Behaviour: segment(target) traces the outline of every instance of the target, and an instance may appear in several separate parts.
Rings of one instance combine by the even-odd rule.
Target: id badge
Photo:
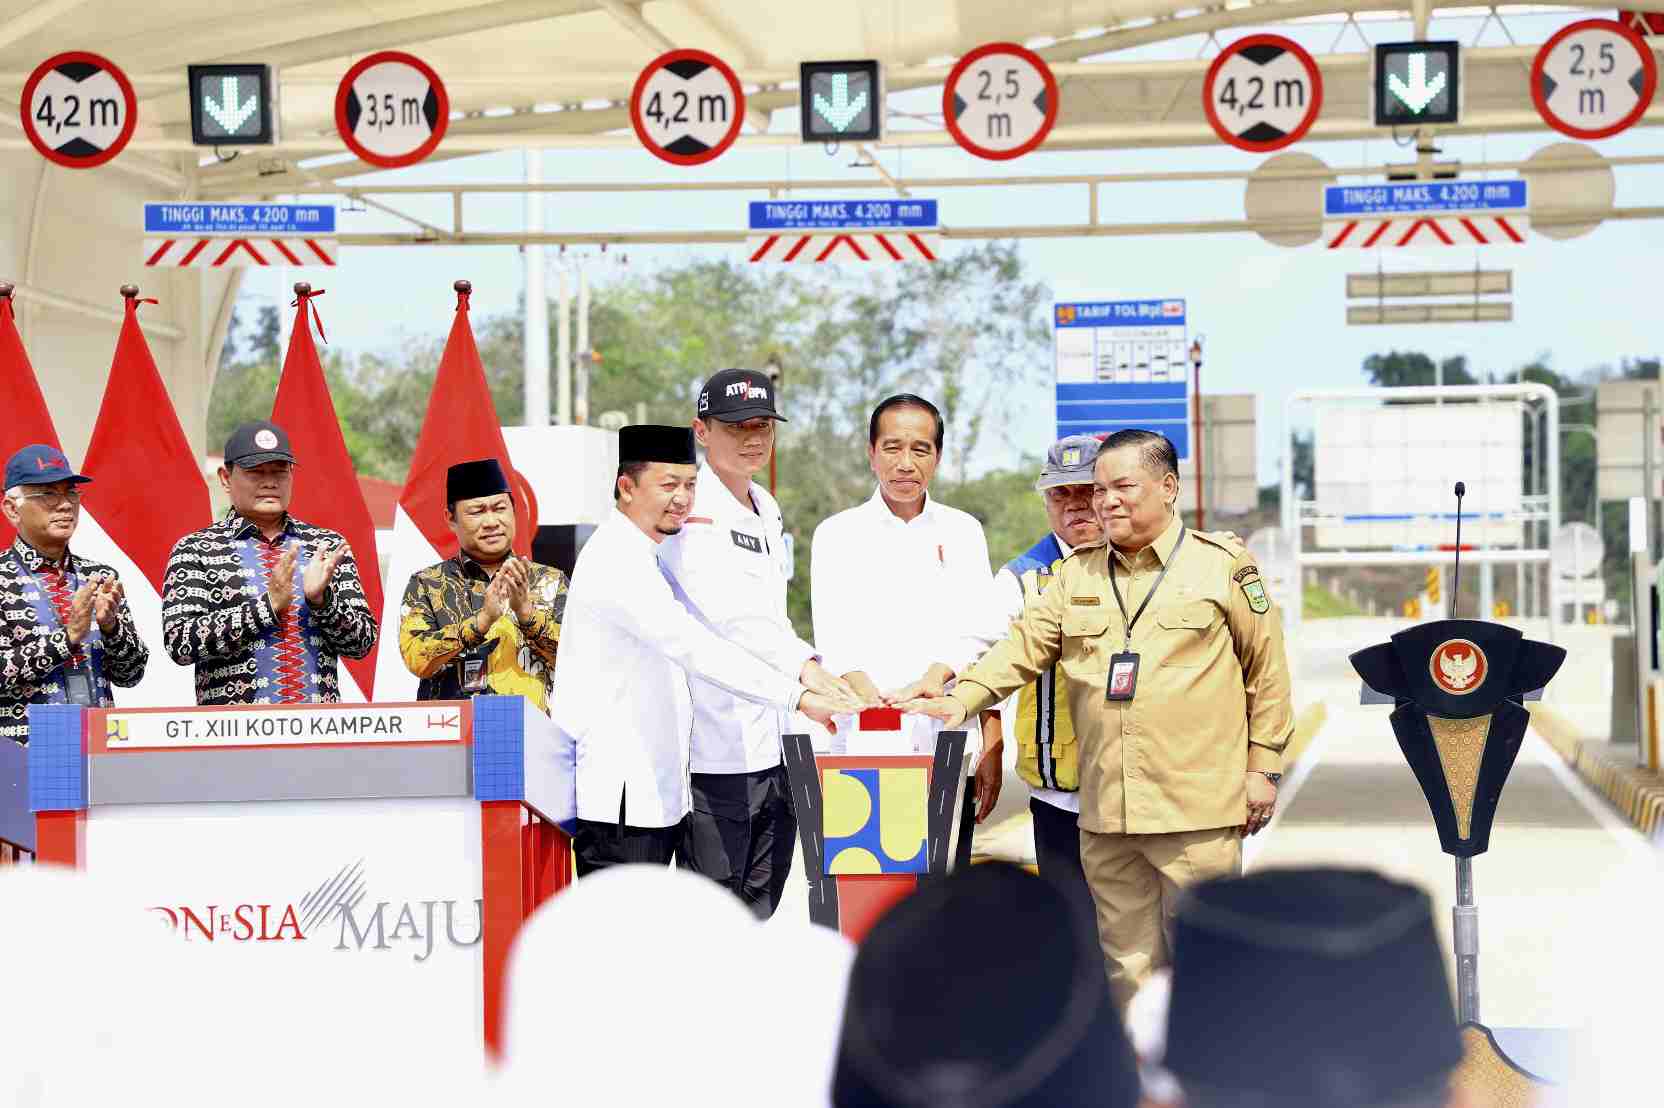
[[[99,707],[94,694],[92,675],[87,669],[76,668],[67,670],[64,675],[66,698],[69,703],[90,707]]]
[[[1120,653],[1112,656],[1110,663],[1110,673],[1106,693],[1106,701],[1131,701],[1135,694],[1139,663],[1139,655],[1135,653]]]
[[[465,692],[482,692],[486,689],[484,659],[474,658],[463,660],[461,689]]]

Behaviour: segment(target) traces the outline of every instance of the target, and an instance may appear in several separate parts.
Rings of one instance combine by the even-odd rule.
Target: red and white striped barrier
[[[1525,243],[1525,232],[1506,215],[1460,215],[1378,217],[1326,222],[1324,226],[1324,241],[1327,249],[1507,245]]]
[[[318,266],[336,266],[339,248],[336,239],[315,237],[260,237],[238,238],[212,237],[145,238],[145,266],[151,267]]]
[[[786,263],[851,262],[890,263],[908,261],[936,261],[939,251],[939,235],[929,232],[887,230],[807,233],[786,231],[774,234],[750,236],[747,240],[748,261]]]

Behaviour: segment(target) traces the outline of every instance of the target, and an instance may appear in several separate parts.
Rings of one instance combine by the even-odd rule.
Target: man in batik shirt
[[[79,521],[80,486],[91,479],[72,471],[61,451],[47,444],[33,444],[17,452],[6,464],[0,510],[18,533],[10,548],[0,553],[0,740],[28,744],[28,705],[74,703],[94,707],[112,707],[112,685],[130,687],[142,680],[149,651],[139,636],[115,570],[71,553],[68,547]]]
[[[166,651],[179,665],[195,665],[197,703],[204,705],[339,702],[338,658],[363,658],[375,645],[378,628],[365,598],[351,550],[342,535],[289,516],[296,465],[287,434],[274,423],[258,422],[240,425],[228,439],[219,478],[232,503],[225,518],[180,540],[170,556],[163,587],[163,632]]]
[[[460,699],[483,693],[522,695],[546,713],[567,593],[567,578],[560,570],[514,556],[512,548],[516,533],[515,504],[502,468],[494,458],[451,465],[447,473],[447,522],[460,543],[457,555],[411,576],[401,607],[400,651],[406,665],[420,680],[417,699]]]

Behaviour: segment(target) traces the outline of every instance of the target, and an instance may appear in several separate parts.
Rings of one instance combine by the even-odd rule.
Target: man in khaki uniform
[[[1093,502],[1109,543],[1078,551],[1063,562],[1051,587],[1026,607],[1006,638],[963,674],[951,694],[904,705],[956,726],[1057,665],[1080,745],[1080,855],[1097,910],[1098,928],[1112,987],[1122,1011],[1150,972],[1169,962],[1168,932],[1178,893],[1185,885],[1240,871],[1242,836],[1262,830],[1274,811],[1283,750],[1292,732],[1290,685],[1281,629],[1252,558],[1242,546],[1219,534],[1186,530],[1175,509],[1178,490],[1176,451],[1170,441],[1154,432],[1127,430],[1108,437],[1095,464]]]

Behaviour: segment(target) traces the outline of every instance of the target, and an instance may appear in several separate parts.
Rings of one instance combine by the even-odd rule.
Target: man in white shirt
[[[811,555],[811,601],[816,645],[828,670],[843,677],[862,699],[898,701],[922,694],[939,695],[944,684],[980,654],[992,579],[986,538],[978,519],[930,498],[928,489],[941,458],[944,430],[940,413],[927,399],[904,393],[880,402],[869,421],[869,462],[879,484],[871,500],[823,520],[813,536]],[[906,751],[933,751],[939,725],[926,716],[903,716]],[[968,864],[977,790],[973,782],[966,789],[956,865]],[[980,742],[971,728],[966,750],[974,756]]]
[[[799,710],[820,722],[859,706],[852,698],[819,695],[715,633],[689,611],[656,557],[659,543],[681,531],[693,501],[697,472],[692,431],[685,427],[637,426],[621,430],[615,510],[587,541],[574,568],[563,625],[561,666],[557,667],[551,697],[551,718],[575,747],[577,820],[573,848],[579,877],[611,865],[630,863],[668,864],[683,848],[684,825],[691,805],[688,765],[693,713],[689,679],[693,674],[733,695],[783,711]]]
[[[790,565],[779,504],[751,477],[768,464],[779,420],[773,386],[765,374],[729,368],[712,375],[699,394],[693,431],[706,456],[698,471],[697,495],[683,530],[660,544],[658,557],[687,598],[692,611],[714,631],[786,674],[797,675],[807,689],[854,698],[852,689],[821,666],[814,648],[797,637],[787,614],[786,593]],[[773,916],[792,864],[798,824],[780,748],[785,714],[775,706],[743,699],[697,676],[692,679],[691,799],[682,864],[730,888],[762,920]]]
[[[1029,786],[1036,856],[1040,873],[1057,884],[1089,921],[1095,918],[1092,898],[1080,860],[1078,818],[1080,808],[1078,748],[1066,698],[1057,697],[1055,666],[1007,702],[998,713],[986,713],[983,718],[984,763],[1000,764],[1005,731],[1010,730],[1018,741],[1017,773]],[[1101,545],[1103,530],[1092,505],[1093,467],[1102,442],[1094,435],[1083,434],[1064,437],[1051,446],[1035,487],[1043,498],[1050,529],[1045,536],[995,574],[995,611],[986,630],[986,647],[1002,640],[1027,603],[1042,596],[1061,563],[1081,547]],[[996,775],[993,790],[997,799],[999,781]],[[992,808],[991,800],[978,816]]]

